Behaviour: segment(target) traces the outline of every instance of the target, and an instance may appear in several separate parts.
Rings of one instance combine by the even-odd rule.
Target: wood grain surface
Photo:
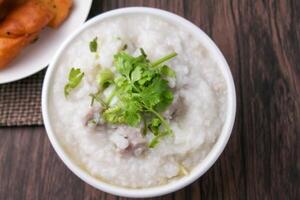
[[[234,77],[237,93],[237,114],[235,126],[229,142],[224,152],[210,170],[197,181],[189,186],[175,193],[154,199],[178,200],[183,199],[230,199],[296,199],[300,199],[300,81],[300,0],[118,0],[94,0],[90,18],[102,12],[120,7],[131,6],[147,6],[161,8],[178,14],[193,22],[206,32],[216,43],[224,54],[229,64]],[[50,144],[43,127],[21,127],[17,128],[0,128],[0,200],[36,199],[38,200],[53,199],[63,200],[88,199],[126,199],[101,192],[86,184],[69,171],[56,154]]]

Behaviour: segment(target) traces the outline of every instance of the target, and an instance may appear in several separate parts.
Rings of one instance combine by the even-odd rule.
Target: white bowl
[[[200,29],[190,22],[179,16],[172,13],[157,9],[140,7],[133,7],[114,10],[104,13],[88,21],[66,40],[58,50],[47,71],[43,86],[42,97],[42,109],[44,122],[47,133],[51,143],[59,156],[72,172],[87,183],[100,190],[116,195],[127,197],[141,198],[158,196],[173,192],[182,188],[193,182],[205,173],[215,162],[222,152],[231,134],[235,118],[236,106],[236,97],[234,84],[229,67],[221,52],[210,38]],[[192,170],[190,174],[180,179],[161,186],[141,189],[133,189],[112,185],[95,178],[82,169],[66,154],[53,130],[49,119],[48,102],[49,86],[50,86],[54,69],[61,54],[68,45],[85,29],[92,26],[97,23],[108,18],[122,15],[131,13],[139,13],[156,15],[173,22],[181,25],[194,34],[214,55],[218,63],[218,65],[225,78],[228,90],[227,109],[226,118],[221,134],[213,147],[204,160]]]

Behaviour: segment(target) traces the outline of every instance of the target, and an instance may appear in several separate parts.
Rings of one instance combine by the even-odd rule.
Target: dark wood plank
[[[239,34],[237,38],[239,43],[241,72],[240,77],[242,89],[243,117],[243,138],[245,163],[246,169],[247,191],[247,197],[251,199],[287,199],[286,193],[294,198],[299,197],[299,162],[297,154],[299,151],[299,135],[300,115],[299,108],[300,104],[299,93],[300,80],[299,67],[299,55],[295,55],[299,50],[299,28],[299,14],[297,17],[295,12],[299,7],[299,1],[285,1],[257,1],[252,5],[248,0],[239,4],[238,8],[244,10],[235,15],[238,20],[239,18],[238,27]]]
[[[211,36],[224,54],[229,64],[234,77],[237,93],[237,117],[232,136],[225,150],[220,158],[210,170],[197,181],[189,186],[175,193],[154,199],[178,200],[189,199],[300,199],[300,163],[299,159],[300,109],[300,0],[275,0],[171,0],[94,0],[92,9],[89,17],[93,17],[99,13],[116,8],[128,6],[147,6],[165,9],[183,16],[196,24]],[[43,127],[0,128],[0,199],[107,199],[120,200],[126,199],[101,192],[84,183],[67,169],[52,149]]]

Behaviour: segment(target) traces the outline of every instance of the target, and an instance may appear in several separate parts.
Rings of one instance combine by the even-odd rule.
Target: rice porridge
[[[153,15],[139,14],[132,14],[103,20],[95,26],[84,31],[72,41],[58,61],[50,88],[49,99],[50,120],[53,125],[53,129],[59,141],[69,156],[83,169],[93,176],[103,181],[119,186],[133,188],[141,188],[152,187],[173,181],[186,175],[205,158],[215,143],[222,129],[226,117],[227,91],[225,80],[215,59],[205,46],[192,34],[184,28]]]

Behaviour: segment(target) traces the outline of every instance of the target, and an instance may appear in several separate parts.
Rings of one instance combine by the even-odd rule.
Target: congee
[[[225,119],[226,113],[227,89],[224,77],[212,53],[208,49],[203,42],[185,28],[157,16],[149,14],[130,14],[104,20],[82,32],[71,42],[58,60],[50,90],[49,104],[50,118],[56,136],[66,152],[73,160],[79,166],[91,175],[105,182],[123,187],[136,188],[152,187],[171,182],[189,174],[207,155],[212,148],[221,132]]]

